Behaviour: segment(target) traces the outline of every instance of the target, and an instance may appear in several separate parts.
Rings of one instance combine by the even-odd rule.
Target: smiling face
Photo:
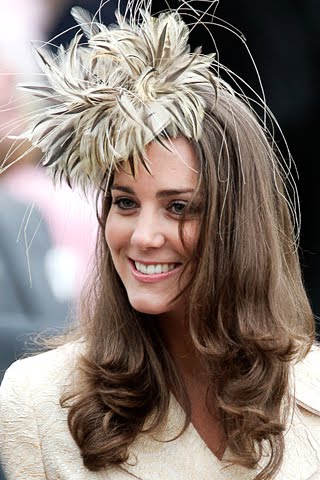
[[[150,314],[161,314],[170,312],[183,313],[185,300],[183,295],[174,301],[175,298],[190,281],[190,268],[184,269],[197,240],[198,222],[194,216],[186,219],[184,223],[183,234],[187,249],[183,246],[179,234],[179,225],[184,208],[190,202],[197,185],[197,159],[189,142],[183,136],[167,142],[170,152],[156,141],[150,144],[146,151],[149,162],[151,174],[140,164],[135,179],[131,174],[121,171],[115,173],[113,183],[111,187],[112,203],[106,222],[105,235],[112,257],[114,265],[126,289],[130,304],[138,311]]]

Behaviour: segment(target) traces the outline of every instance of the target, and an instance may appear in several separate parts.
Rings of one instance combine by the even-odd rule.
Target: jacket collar
[[[172,395],[166,426],[155,435],[145,434],[137,438],[130,449],[130,457],[124,468],[134,478],[145,480],[165,480],[169,478],[173,480],[211,480],[215,478],[219,480],[253,480],[258,472],[237,466],[226,467],[224,460],[219,461],[209,449],[191,423],[182,435],[171,441],[168,441],[178,434],[183,425],[184,415],[183,410]],[[312,480],[320,479],[320,449],[310,430],[304,423],[302,415],[296,407],[290,419],[290,423],[285,434],[285,450],[283,463],[275,480]],[[224,459],[228,456],[226,451]]]

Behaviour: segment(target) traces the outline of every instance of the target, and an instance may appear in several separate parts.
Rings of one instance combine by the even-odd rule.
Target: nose
[[[147,212],[141,212],[135,223],[131,238],[131,244],[136,247],[142,250],[153,248],[159,248],[163,246],[165,242],[165,234],[163,230],[161,220],[151,211]]]

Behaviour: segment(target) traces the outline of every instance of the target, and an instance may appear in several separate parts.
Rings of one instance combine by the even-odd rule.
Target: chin
[[[129,297],[129,301],[132,307],[137,311],[141,313],[152,315],[159,315],[168,312],[169,309],[167,305],[160,304],[155,302],[151,300],[147,301],[143,299],[130,299]]]
[[[151,315],[160,315],[165,313],[169,310],[161,308],[154,305],[141,305],[136,306],[132,305],[134,309],[140,313]]]

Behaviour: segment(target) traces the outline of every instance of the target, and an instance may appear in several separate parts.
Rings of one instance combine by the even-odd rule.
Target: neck
[[[197,354],[194,348],[189,331],[186,324],[185,315],[181,316],[171,313],[158,316],[158,324],[161,331],[169,353],[170,353],[172,359],[181,373],[186,383],[189,383],[194,378],[200,379],[204,377],[204,372],[202,368]]]
[[[224,431],[219,419],[218,411],[216,408],[215,400],[209,392],[208,388],[210,384],[209,377],[196,352],[186,324],[185,316],[180,317],[175,314],[167,314],[158,317],[158,324],[161,331],[168,350],[182,377],[190,403],[191,411],[191,422],[201,437],[216,456],[221,459],[226,448],[226,444]]]

